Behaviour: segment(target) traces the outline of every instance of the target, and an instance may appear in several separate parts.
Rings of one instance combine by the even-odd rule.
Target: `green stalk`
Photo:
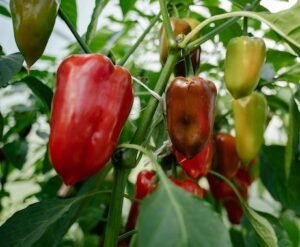
[[[234,17],[229,20],[218,26],[210,32],[202,37],[198,39],[191,42],[187,45],[185,51],[186,49],[187,54],[191,51],[198,47],[202,44],[216,35],[236,22],[240,19],[240,16],[236,16],[238,17]],[[251,10],[257,6],[259,4],[260,0],[257,0],[250,5],[247,4],[244,10]]]
[[[105,231],[104,246],[105,247],[113,247],[117,246],[118,237],[121,226],[122,212],[123,203],[125,186],[126,186],[127,178],[129,174],[130,170],[122,167],[115,166],[114,173],[114,180],[113,184],[111,201],[109,211],[108,220]]]
[[[244,17],[243,22],[243,35],[246,36],[248,35],[248,17]]]
[[[133,54],[136,49],[144,39],[145,37],[156,23],[159,20],[160,14],[159,12],[151,21],[149,25],[135,43],[129,50],[126,54],[117,64],[121,66],[123,66],[131,55]]]
[[[61,18],[65,22],[72,33],[76,39],[78,43],[82,49],[85,53],[91,53],[91,51],[87,44],[84,41],[77,32],[73,26],[71,22],[67,16],[65,14],[61,8],[59,8],[58,13]]]
[[[165,29],[168,41],[168,45],[170,49],[175,48],[177,44],[175,38],[174,33],[173,33],[171,25],[169,16],[168,15],[167,7],[166,2],[165,0],[159,0],[160,6],[161,11],[163,19],[163,25]]]
[[[154,114],[159,102],[154,98],[152,97],[150,100],[148,105],[141,118],[142,122],[141,120],[139,127],[135,133],[131,142],[132,143],[137,144],[141,144],[144,140],[146,134],[149,130],[153,117]],[[155,88],[154,87],[154,91],[160,95],[164,92],[170,76],[174,68],[176,61],[177,57],[177,53],[170,53],[168,57],[165,65],[161,73]]]

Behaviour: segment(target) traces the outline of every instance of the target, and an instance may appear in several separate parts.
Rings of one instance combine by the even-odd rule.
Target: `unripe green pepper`
[[[57,13],[59,5],[58,6],[57,0],[45,0],[41,1],[37,0],[10,0],[10,8],[12,16],[15,40],[19,49],[27,64],[28,69],[38,60],[43,53],[54,26]]]
[[[263,94],[257,92],[253,92],[252,94],[244,98],[236,100],[233,100],[232,104],[235,123],[236,137],[236,145],[238,154],[241,159],[244,163],[247,163],[256,157],[259,151],[264,139],[264,132],[266,123],[267,111],[267,103],[265,98]]]
[[[261,70],[263,66],[265,60],[266,54],[266,47],[264,41],[261,39],[252,37],[242,36],[235,38],[231,39],[227,47],[225,63],[224,79],[228,90],[232,96],[236,99],[244,97],[250,94],[256,87],[258,83],[260,76]]]

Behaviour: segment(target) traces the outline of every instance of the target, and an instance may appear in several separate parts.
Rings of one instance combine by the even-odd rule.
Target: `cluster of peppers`
[[[199,70],[201,50],[200,46],[176,63],[174,72],[177,77],[172,80],[166,91],[167,120],[167,128],[174,148],[173,152],[178,162],[190,177],[183,180],[171,179],[174,184],[201,198],[206,193],[195,180],[207,176],[212,193],[217,201],[222,202],[227,210],[230,221],[235,224],[240,222],[242,209],[235,194],[226,183],[208,174],[211,167],[233,181],[243,197],[247,199],[247,189],[252,181],[249,162],[256,157],[263,142],[263,135],[265,127],[267,106],[265,98],[261,93],[253,92],[257,85],[266,54],[266,48],[262,39],[242,36],[231,40],[227,48],[224,79],[228,90],[234,99],[232,103],[235,124],[236,138],[224,133],[213,134],[213,128],[217,91],[214,83],[197,76],[186,76],[191,70],[187,65],[189,60],[193,72]],[[49,153],[52,164],[67,185],[73,185],[91,176],[101,169],[110,158],[116,146],[119,136],[133,104],[133,90],[131,76],[127,70],[118,66],[114,66],[108,58],[99,54],[73,55],[64,60],[60,65],[57,72],[56,88],[53,100],[50,126]],[[10,4],[16,42],[27,64],[28,70],[43,53],[55,23],[58,7],[56,0],[40,1],[29,1],[11,0]],[[141,201],[157,187],[155,173],[151,171],[142,171],[137,178],[135,197]],[[199,23],[192,19],[171,18],[172,28],[175,36],[188,34]],[[168,57],[168,44],[165,30],[161,28],[161,45],[160,60],[163,65]],[[138,202],[132,204],[126,229],[129,230],[134,228],[138,212]]]

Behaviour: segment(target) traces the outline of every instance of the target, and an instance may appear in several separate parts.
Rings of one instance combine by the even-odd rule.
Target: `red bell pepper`
[[[239,168],[241,164],[241,161],[237,153],[235,141],[235,138],[230,135],[231,134],[221,133],[217,133],[214,137],[215,148],[214,165],[215,170],[219,172],[225,176],[225,177],[230,178],[234,177]]]
[[[178,162],[180,164],[187,174],[189,176],[194,179],[200,178],[201,177],[206,176],[210,169],[212,164],[213,152],[213,141],[214,140],[210,139],[202,150],[194,157],[190,159],[186,158],[185,156],[175,149],[174,150],[175,155]]]
[[[117,144],[119,135],[126,120],[130,112],[133,102],[133,92],[131,76],[127,70],[118,66],[114,66],[108,58],[99,54],[91,54],[87,55],[73,55],[64,60],[59,67],[57,72],[56,89],[53,100],[50,126],[51,128],[49,144],[49,151],[50,159],[56,171],[60,174],[63,179],[65,184],[72,185],[91,176],[101,169],[109,160]]]
[[[206,192],[203,188],[200,187],[198,183],[197,183],[193,180],[189,178],[184,180],[180,180],[172,178],[169,179],[173,182],[173,183],[181,188],[187,192],[188,192],[198,197],[203,198]]]

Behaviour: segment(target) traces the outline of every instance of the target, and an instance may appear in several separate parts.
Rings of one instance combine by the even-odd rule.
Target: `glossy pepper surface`
[[[206,191],[202,188],[200,187],[198,183],[197,183],[193,180],[189,178],[188,179],[180,180],[172,178],[170,178],[173,183],[187,192],[191,193],[193,195],[198,197],[203,198],[204,195]]]
[[[266,123],[267,113],[267,102],[263,94],[255,92],[250,95],[246,97],[237,100],[233,100],[232,105],[235,124],[236,136],[236,146],[238,154],[244,163],[247,163],[253,159],[258,155],[259,151],[264,139],[264,132]]]
[[[214,166],[215,170],[219,172],[223,175],[228,178],[230,178],[234,177],[239,168],[241,164],[241,162],[236,149],[236,141],[234,137],[229,134],[225,133],[217,133],[214,137],[215,149],[214,162]]]
[[[216,94],[217,92],[214,83],[195,76],[186,78],[182,77],[176,77],[170,84],[167,90],[166,95],[167,121],[167,128],[172,142],[175,148],[176,149],[189,159],[194,157],[204,147],[211,136],[214,119],[214,113]]]
[[[196,179],[201,177],[206,176],[210,169],[212,164],[213,152],[213,141],[211,138],[204,147],[196,156],[191,159],[187,159],[183,154],[176,150],[174,151],[176,158],[178,162],[182,167],[190,178]]]
[[[28,69],[36,62],[43,53],[53,29],[59,5],[58,6],[57,0],[45,0],[41,1],[35,0],[10,0],[10,7],[12,16],[15,39],[18,47],[25,60],[27,64]]]
[[[135,186],[135,195],[136,199],[142,200],[153,191],[156,187],[155,183],[155,179],[156,175],[155,172],[147,170],[143,170],[138,174],[137,179]],[[130,209],[126,226],[126,231],[129,231],[134,229],[135,227],[139,212],[139,203],[137,202],[133,202]]]
[[[108,58],[99,54],[92,54],[88,55],[74,55],[69,57],[62,62],[57,71],[56,88],[52,104],[52,109],[50,127],[49,151],[50,159],[55,169],[61,176],[67,185],[72,185],[81,180],[83,180],[94,174],[102,168],[109,159],[117,143],[119,135],[132,107],[133,101],[133,93],[131,76],[128,71],[123,68],[118,66],[114,66]]]
[[[225,61],[224,79],[228,90],[235,99],[247,96],[254,90],[258,83],[260,76],[261,70],[263,66],[265,60],[266,54],[266,47],[264,41],[261,39],[252,37],[242,36],[240,37],[234,38],[228,43]]]

